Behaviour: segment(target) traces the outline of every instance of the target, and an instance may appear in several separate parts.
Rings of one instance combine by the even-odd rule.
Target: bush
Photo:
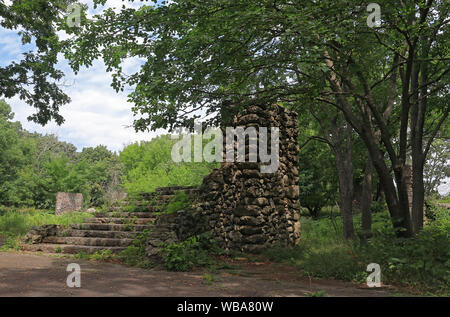
[[[216,264],[209,255],[214,254],[221,254],[223,251],[218,248],[215,240],[208,234],[202,234],[190,238],[180,243],[175,243],[164,246],[161,247],[160,251],[166,268],[171,271],[191,271],[194,267],[205,266],[210,266]]]
[[[168,213],[172,213],[189,207],[192,203],[192,198],[187,195],[184,191],[181,191],[176,193],[166,207],[166,212]]]
[[[418,233],[416,237],[408,239],[401,239],[386,231],[382,232],[378,231],[374,237],[370,242],[367,248],[360,251],[360,256],[372,262],[379,263],[382,269],[382,273],[385,279],[392,282],[417,288],[421,290],[448,294],[450,281],[450,262],[449,258],[450,252],[450,240],[448,234],[450,231],[450,222],[449,211],[436,209],[435,220],[427,224],[422,231]]]
[[[135,143],[126,146],[120,154],[120,160],[124,166],[124,180],[122,185],[125,191],[130,195],[134,195],[147,192],[154,192],[156,188],[177,185],[192,186],[201,184],[204,177],[214,168],[218,167],[220,163],[214,162],[178,162],[172,161],[172,146],[179,141],[170,137],[170,135],[163,135],[146,142]]]
[[[105,249],[107,250],[103,250],[100,252],[95,252],[91,257],[92,259],[97,260],[107,261],[108,260],[114,259],[114,255],[111,250]]]
[[[147,268],[152,266],[146,257],[146,243],[148,235],[151,232],[148,230],[144,230],[135,237],[132,244],[118,254],[117,258],[121,261],[130,266],[135,266],[143,268]]]

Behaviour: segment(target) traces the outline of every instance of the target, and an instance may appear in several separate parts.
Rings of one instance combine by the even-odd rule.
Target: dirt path
[[[337,281],[310,280],[299,276],[287,268],[271,264],[264,264],[244,263],[235,273],[219,272],[214,275],[214,281],[207,281],[204,277],[205,272],[170,272],[152,269],[148,270],[127,267],[117,264],[58,257],[28,253],[8,252],[0,252],[0,296],[155,296],[177,296],[186,297],[197,296],[201,297],[212,296],[224,297],[231,296],[247,296],[251,297],[276,296],[305,296],[314,292],[323,291],[328,296],[390,296],[386,290],[362,288],[356,285]],[[69,263],[78,263],[81,267],[81,288],[70,288],[65,285],[68,274],[65,269]]]

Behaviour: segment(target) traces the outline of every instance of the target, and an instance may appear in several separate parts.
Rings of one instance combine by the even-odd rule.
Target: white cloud
[[[123,145],[137,141],[150,139],[166,132],[162,130],[156,132],[136,133],[132,127],[133,117],[131,110],[133,105],[127,101],[126,95],[116,93],[110,85],[112,77],[107,72],[102,62],[97,61],[91,68],[80,70],[79,75],[74,75],[65,65],[61,65],[66,73],[66,79],[71,85],[63,89],[72,99],[71,103],[61,108],[60,113],[67,121],[59,127],[53,121],[44,127],[26,120],[35,110],[17,98],[8,100],[16,114],[15,119],[21,122],[24,128],[33,132],[56,134],[60,139],[75,144],[80,151],[82,147],[95,146],[100,144],[107,145],[109,149],[117,151],[122,149]],[[128,70],[136,70],[139,62],[128,61]]]

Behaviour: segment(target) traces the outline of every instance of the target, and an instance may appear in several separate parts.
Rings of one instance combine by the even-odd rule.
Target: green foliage
[[[450,203],[450,195],[448,195],[448,196],[440,200],[439,199],[439,203]]]
[[[450,252],[450,243],[448,234],[450,230],[450,218],[448,210],[440,209],[437,213],[436,220],[427,223],[424,229],[414,239],[397,238],[392,231],[392,225],[386,212],[374,214],[374,235],[367,245],[360,245],[358,240],[352,243],[345,241],[342,237],[342,221],[340,216],[334,220],[328,216],[315,220],[306,217],[302,217],[302,235],[300,245],[293,248],[275,247],[265,251],[264,257],[272,261],[281,262],[286,262],[297,265],[304,275],[321,278],[332,278],[364,283],[369,273],[365,271],[369,263],[377,263],[381,265],[382,283],[387,284],[391,283],[405,286],[409,286],[422,291],[428,291],[437,294],[449,294],[449,277],[450,263],[448,259]],[[360,223],[360,215],[356,215],[354,223]]]
[[[299,151],[299,185],[301,189],[300,194],[300,200],[303,207],[307,208],[311,216],[318,217],[320,211],[323,207],[334,203],[337,198],[338,191],[336,170],[334,160],[329,148],[326,144],[315,140],[311,140]],[[299,137],[306,138],[317,133],[313,128],[303,130]],[[306,141],[301,140],[301,143]]]
[[[91,259],[91,255],[83,251],[80,251],[80,252],[74,255],[75,260],[76,259],[80,259],[87,260]]]
[[[378,213],[383,211],[387,209],[386,203],[384,199],[378,199],[380,200],[373,201],[371,205],[371,212],[374,213]]]
[[[442,212],[442,208],[439,208],[434,202],[427,200],[425,202],[425,217],[429,220],[433,221],[437,219],[438,214]]]
[[[146,257],[146,243],[148,235],[150,231],[148,230],[144,230],[135,237],[132,244],[118,254],[117,259],[130,266],[135,266],[143,268],[147,268],[151,266],[151,264]]]
[[[320,291],[310,293],[306,293],[304,294],[308,296],[309,297],[325,297],[327,296],[325,292],[325,291],[320,290]]]
[[[210,273],[205,273],[203,276],[203,283],[207,285],[211,285],[217,282],[221,281],[221,278]]]
[[[161,247],[160,252],[163,258],[164,263],[167,269],[171,271],[189,271],[196,267],[214,265],[215,261],[209,256],[212,254],[221,254],[222,250],[219,249],[215,240],[208,234],[197,235],[179,243],[175,243],[164,246]]]
[[[377,232],[367,248],[360,251],[360,256],[365,258],[369,261],[381,264],[382,272],[384,278],[393,282],[412,286],[428,291],[435,291],[449,294],[450,276],[450,263],[449,259],[450,251],[450,213],[446,210],[442,210],[436,211],[435,220],[427,224],[422,231],[417,234],[417,236],[411,239],[402,239],[396,238],[385,229]]]
[[[58,24],[65,24],[64,16],[68,5],[75,2],[74,0],[22,0],[18,1],[0,1],[0,18],[2,35],[6,32],[17,32],[23,45],[19,50],[20,54],[9,56],[9,51],[2,58],[2,65],[0,69],[0,97],[11,98],[16,96],[37,110],[34,114],[28,117],[28,119],[43,125],[54,119],[58,126],[64,122],[64,118],[58,113],[61,106],[70,102],[70,98],[62,91],[60,84],[64,74],[55,67],[58,62],[58,54],[62,48],[58,33]]]
[[[192,203],[192,198],[187,195],[184,191],[181,191],[176,193],[166,207],[166,213],[172,213],[189,207]]]
[[[94,260],[107,261],[113,259],[114,259],[114,255],[111,250],[106,249],[99,252],[95,252],[90,258]]]
[[[55,135],[42,135],[25,131],[18,122],[12,122],[14,116],[9,105],[0,99],[0,204],[11,206],[26,207],[33,207],[41,209],[54,209],[56,195],[58,191],[69,192],[79,192],[83,194],[85,203],[89,205],[100,206],[113,200],[114,193],[122,191],[119,187],[122,178],[123,168],[118,156],[111,152],[104,146],[98,146],[94,148],[84,148],[81,153],[76,152],[76,147],[69,143],[59,141]]]
[[[203,177],[207,175],[212,169],[218,166],[218,163],[198,162],[183,162],[177,163],[172,161],[171,154],[173,145],[179,140],[172,140],[170,135],[164,135],[153,139],[149,142],[136,143],[126,146],[120,154],[120,160],[123,164],[125,168],[125,174],[123,183],[123,187],[130,196],[138,196],[142,193],[153,192],[156,188],[177,185],[181,185],[188,186],[201,184]]]
[[[54,211],[44,210],[28,209],[18,210],[20,209],[0,207],[0,236],[6,237],[6,242],[1,249],[20,248],[20,240],[31,228],[47,224],[55,224],[67,226],[76,223],[82,223],[85,218],[91,217],[90,213],[69,213],[57,216],[54,213]]]

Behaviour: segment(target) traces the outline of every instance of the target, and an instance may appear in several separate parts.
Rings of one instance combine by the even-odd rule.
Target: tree
[[[344,119],[342,115],[339,111],[326,111],[317,104],[315,108],[310,104],[307,111],[313,119],[317,122],[319,127],[318,135],[311,136],[306,142],[313,140],[318,140],[328,145],[334,157],[335,168],[337,172],[339,187],[339,205],[343,220],[343,229],[345,238],[350,239],[354,237],[353,212],[354,186],[353,144],[353,129]],[[320,169],[322,167],[316,166]]]
[[[162,135],[147,142],[143,142],[131,144],[124,148],[120,155],[120,160],[124,166],[124,177],[123,186],[129,194],[134,195],[146,192],[152,192],[158,187],[181,185],[187,186],[200,185],[204,177],[214,168],[218,166],[217,162],[178,162],[174,162],[171,156],[172,148],[177,139],[173,139],[168,135]]]
[[[81,152],[78,156],[78,160],[85,160],[89,163],[91,163],[101,161],[112,158],[115,155],[109,151],[105,145],[99,145],[94,148],[92,147],[87,147],[83,148]]]
[[[4,201],[10,203],[12,199],[11,196],[11,187],[12,189],[14,180],[17,176],[18,172],[23,165],[23,161],[21,149],[18,143],[19,138],[18,133],[19,125],[11,121],[14,117],[14,113],[11,112],[11,108],[4,100],[0,100],[0,201]]]
[[[241,100],[244,107],[248,102],[272,103],[279,102],[294,108],[301,104],[319,102],[341,112],[346,121],[362,139],[382,185],[394,228],[399,236],[412,236],[422,227],[424,190],[423,167],[432,142],[448,117],[450,107],[448,91],[449,83],[448,49],[450,40],[448,24],[449,4],[444,0],[404,1],[399,5],[390,1],[382,1],[382,22],[380,28],[372,28],[366,24],[366,10],[358,0],[338,1],[258,1],[206,0],[199,3],[185,0],[179,0],[160,7],[144,6],[138,9],[125,9],[118,13],[108,10],[85,23],[80,33],[66,43],[66,54],[75,70],[101,56],[114,75],[113,86],[122,91],[127,84],[136,87],[129,97],[134,104],[133,112],[141,115],[134,123],[136,129],[156,129],[161,127],[192,126],[198,110],[203,109],[208,116],[219,111],[223,99]],[[145,62],[139,72],[130,75],[122,73],[121,62],[131,56],[144,58]],[[413,207],[410,213],[405,177],[408,163],[413,166]],[[210,123],[217,123],[218,117],[210,116]]]
[[[63,23],[67,5],[76,1],[70,0],[14,0],[9,5],[0,0],[0,26],[5,30],[17,30],[23,45],[32,44],[34,48],[22,54],[24,58],[18,62],[12,61],[9,65],[0,67],[0,97],[11,98],[17,95],[31,106],[36,107],[37,111],[27,119],[43,125],[53,119],[59,124],[64,122],[63,117],[58,113],[61,106],[70,102],[70,99],[57,84],[63,77],[63,73],[55,67],[58,61],[58,54],[60,50],[60,42],[57,34],[58,28],[57,23]]]
[[[305,125],[300,133],[299,170],[300,200],[301,206],[307,208],[310,214],[314,218],[318,218],[321,209],[326,206],[333,205],[337,199],[338,195],[338,182],[336,172],[336,167],[331,155],[330,149],[326,143],[316,138],[317,130],[309,128]],[[310,125],[313,125],[314,121],[310,121]]]

